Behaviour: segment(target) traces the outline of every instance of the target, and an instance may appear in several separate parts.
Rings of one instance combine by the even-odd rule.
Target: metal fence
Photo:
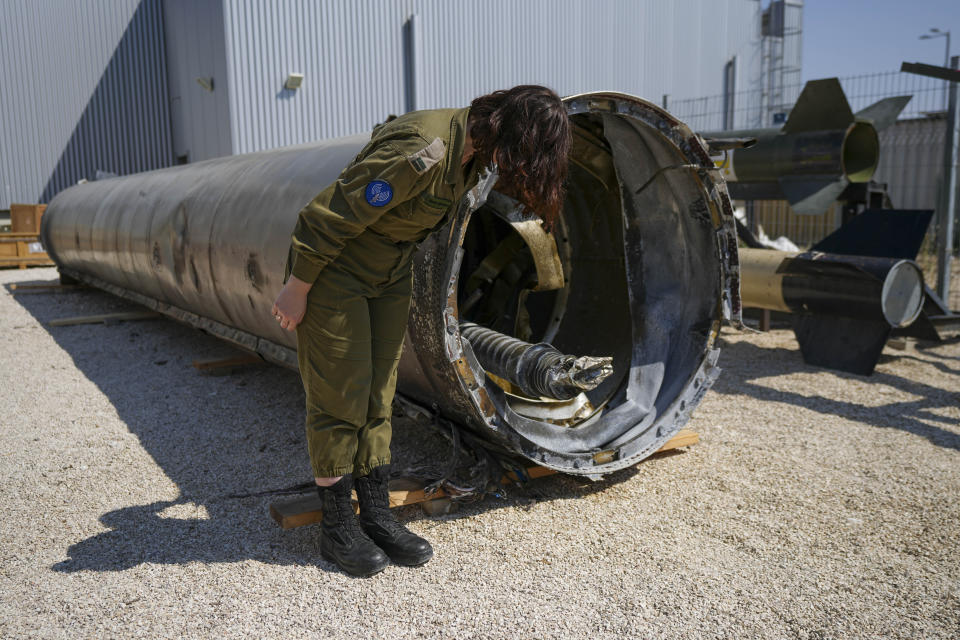
[[[946,142],[946,117],[948,86],[946,81],[899,72],[887,72],[839,78],[854,113],[884,98],[905,95],[913,96],[895,125],[880,133],[881,155],[874,180],[886,185],[893,207],[903,209],[933,209],[937,208],[943,161],[943,146]],[[755,220],[769,237],[785,236],[802,248],[809,247],[839,227],[842,221],[839,205],[834,205],[820,216],[796,215],[784,201],[759,201],[754,204]],[[732,121],[737,129],[781,126],[790,109],[771,104],[763,92],[743,92],[734,95]],[[724,121],[730,122],[724,107],[726,96],[719,95],[687,100],[667,101],[667,109],[697,131],[722,130]],[[923,269],[929,285],[934,286],[936,277],[937,253],[936,219],[931,224],[917,261]],[[952,309],[960,309],[960,259],[957,254],[959,242],[954,238],[953,274],[947,302]],[[802,86],[788,88],[787,93],[798,96]]]
[[[947,81],[895,71],[852,76],[839,79],[852,109],[856,112],[881,99],[894,96],[909,95],[914,96],[901,115],[901,119],[925,117],[931,114],[945,112],[947,103]],[[783,125],[782,119],[788,115],[789,107],[777,103],[763,91],[734,92],[732,103],[732,120],[734,129],[770,127]],[[721,94],[712,96],[678,100],[665,99],[667,109],[696,131],[723,130],[729,107],[727,101],[729,96]],[[799,96],[803,84],[784,86],[783,95]]]
[[[763,231],[771,240],[783,236],[801,248],[808,248],[839,227],[842,219],[841,207],[836,203],[820,215],[795,215],[786,201],[772,200],[754,201],[753,216],[759,230]]]

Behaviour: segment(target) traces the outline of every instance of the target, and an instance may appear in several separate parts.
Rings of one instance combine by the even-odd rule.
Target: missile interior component
[[[656,105],[624,94],[596,93],[566,98],[575,132],[566,200],[559,223],[551,235],[505,194],[490,191],[495,176],[487,178],[465,197],[445,224],[421,244],[414,263],[414,296],[397,388],[404,397],[466,426],[489,447],[563,471],[595,477],[636,462],[656,450],[684,424],[718,373],[714,340],[724,315],[739,325],[739,272],[732,212],[724,184],[699,137]],[[300,208],[337,176],[367,141],[366,135],[216,160],[76,186],[56,196],[43,219],[43,242],[63,273],[149,306],[289,367],[296,368],[294,336],[278,327],[269,310],[281,284],[290,235]],[[482,325],[511,339],[553,345],[559,353],[611,360],[581,364],[589,381],[573,380],[577,392],[569,399],[538,398],[544,387],[525,388],[502,377],[496,358],[461,330],[461,321]]]
[[[497,376],[518,387],[526,395],[532,398],[550,398],[558,400],[569,400],[583,392],[592,390],[613,373],[611,357],[572,356],[563,354],[545,342],[534,345],[469,322],[461,322],[460,329],[462,338],[468,340],[479,362],[486,372]]]
[[[868,183],[876,169],[880,154],[878,132],[891,125],[910,99],[908,95],[883,99],[854,115],[837,78],[808,81],[782,129],[774,128],[703,133],[714,152],[725,151],[720,164],[732,197],[746,199],[787,199],[797,214],[821,214],[851,184]],[[756,138],[756,145],[738,147],[733,141],[741,141]]]

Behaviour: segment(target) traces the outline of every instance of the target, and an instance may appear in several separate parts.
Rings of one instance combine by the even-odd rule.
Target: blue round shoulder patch
[[[387,181],[378,179],[370,182],[366,187],[365,194],[366,201],[372,206],[377,207],[381,207],[387,204],[392,200],[393,192],[391,185]]]

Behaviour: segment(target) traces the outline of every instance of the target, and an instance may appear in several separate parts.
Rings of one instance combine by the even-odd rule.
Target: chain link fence
[[[894,96],[911,95],[912,99],[901,114],[900,119],[924,118],[934,114],[943,114],[947,108],[948,85],[947,81],[896,71],[838,78],[854,113],[881,99]],[[732,120],[734,129],[745,129],[781,126],[792,105],[775,104],[773,98],[763,91],[735,92],[732,97]],[[730,96],[722,94],[711,96],[678,100],[665,99],[667,109],[696,131],[714,131],[723,129],[730,107],[728,101]],[[791,84],[783,87],[782,94],[798,98],[804,84]]]
[[[896,124],[880,132],[881,157],[873,181],[886,185],[892,205],[899,209],[937,209],[943,170],[943,149],[947,139],[946,116],[949,82],[902,72],[886,72],[839,78],[854,114],[883,98],[906,95],[912,96]],[[770,104],[767,96],[761,91],[734,93],[731,118],[729,96],[722,95],[667,102],[667,109],[698,132],[723,130],[723,122],[733,122],[736,129],[780,127],[789,115],[789,108]],[[836,203],[820,216],[798,215],[784,201],[759,201],[753,204],[755,219],[769,237],[785,236],[802,248],[807,248],[838,228],[842,222],[841,207]],[[923,269],[928,284],[935,286],[937,261],[937,222],[933,219],[917,261]],[[960,226],[955,220],[951,286],[947,302],[952,310],[960,309],[960,261],[958,257]],[[784,93],[798,97],[803,85],[786,87]]]

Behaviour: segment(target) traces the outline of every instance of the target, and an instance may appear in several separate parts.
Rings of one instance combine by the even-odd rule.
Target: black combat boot
[[[389,492],[388,488],[389,466],[385,465],[374,468],[369,475],[356,478],[356,488],[360,506],[360,525],[370,538],[397,564],[409,566],[419,566],[430,560],[434,554],[429,542],[411,532],[398,522],[389,505]]]
[[[345,571],[353,575],[366,577],[378,573],[389,564],[389,559],[385,554],[361,529],[354,513],[351,498],[352,476],[348,474],[329,487],[317,487],[322,500],[321,553],[324,558],[335,563]]]

